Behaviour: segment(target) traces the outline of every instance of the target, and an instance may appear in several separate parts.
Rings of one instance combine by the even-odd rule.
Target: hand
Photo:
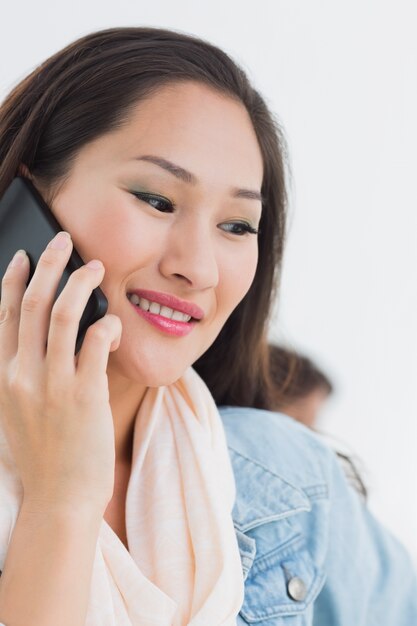
[[[2,281],[2,297],[0,305],[0,422],[14,458],[24,488],[24,501],[36,507],[87,506],[100,507],[103,514],[113,494],[115,461],[114,425],[109,400],[108,380],[106,372],[109,353],[119,348],[122,328],[120,318],[108,313],[89,327],[80,350],[75,358],[75,345],[80,319],[92,291],[103,280],[104,268],[94,269],[87,265],[73,272],[54,304],[57,287],[72,250],[72,239],[66,234],[56,236],[68,240],[65,249],[47,247],[42,254],[28,288],[29,260],[25,254],[22,264],[8,267]]]

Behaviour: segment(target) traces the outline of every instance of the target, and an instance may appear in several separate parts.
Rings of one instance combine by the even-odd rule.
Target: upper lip
[[[193,318],[200,320],[204,317],[204,312],[197,304],[183,300],[182,300],[171,294],[164,293],[150,290],[138,289],[130,289],[127,294],[137,294],[139,298],[144,298],[148,300],[176,310],[191,316]]]

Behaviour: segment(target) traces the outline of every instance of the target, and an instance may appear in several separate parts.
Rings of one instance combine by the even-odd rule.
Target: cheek
[[[249,246],[245,249],[223,260],[221,277],[223,299],[229,309],[229,313],[239,304],[251,287],[256,271],[258,259],[258,250],[257,243],[255,240],[254,245]]]
[[[75,247],[85,262],[94,258],[100,259],[106,267],[105,278],[117,272],[117,268],[126,270],[130,267],[137,268],[147,263],[150,259],[156,243],[160,240],[164,233],[158,227],[157,223],[139,210],[136,211],[130,195],[126,193],[115,192],[97,193],[92,194],[87,191],[80,192],[79,185],[74,190],[70,189],[59,199],[57,213],[62,225],[70,230]]]
[[[110,212],[103,212],[100,219],[91,220],[94,227],[89,240],[83,234],[83,244],[88,252],[88,258],[98,258],[103,261],[106,269],[103,284],[126,279],[131,272],[135,272],[154,263],[156,251],[161,250],[165,244],[165,230],[160,228],[156,222],[140,214],[132,215],[132,212],[120,213],[116,216],[114,211]]]

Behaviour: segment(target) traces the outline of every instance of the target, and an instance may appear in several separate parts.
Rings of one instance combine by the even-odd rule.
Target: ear
[[[33,179],[32,175],[26,165],[22,163],[20,163],[18,167],[18,174],[31,180]]]

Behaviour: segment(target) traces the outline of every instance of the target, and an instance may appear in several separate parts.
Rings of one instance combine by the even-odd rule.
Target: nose
[[[176,277],[185,284],[195,290],[201,290],[216,287],[219,280],[219,269],[215,246],[215,234],[209,224],[204,219],[196,219],[189,223],[179,222],[172,226],[166,240],[165,250],[159,264],[160,272],[167,278]]]

